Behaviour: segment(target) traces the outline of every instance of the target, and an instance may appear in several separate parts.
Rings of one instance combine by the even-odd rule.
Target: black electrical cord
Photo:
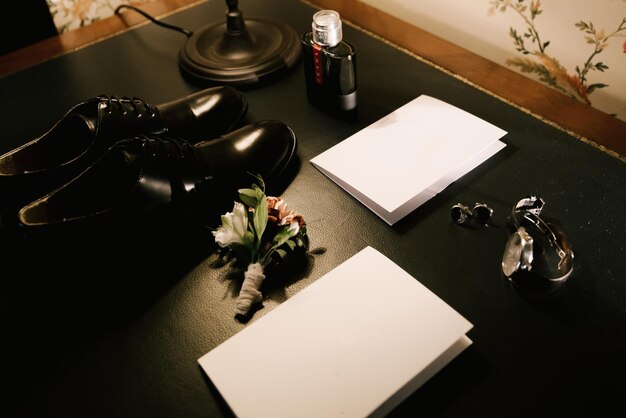
[[[127,8],[133,10],[145,17],[154,23],[160,26],[170,29],[175,30],[184,34],[188,37],[191,37],[193,34],[193,32],[189,30],[173,25],[162,22],[159,21],[152,16],[137,7],[125,4],[123,4],[118,6],[115,10],[115,14],[119,14],[120,9]]]

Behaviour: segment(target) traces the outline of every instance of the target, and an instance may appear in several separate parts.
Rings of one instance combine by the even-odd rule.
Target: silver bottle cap
[[[313,41],[318,45],[330,47],[337,45],[342,39],[342,23],[339,15],[336,11],[330,10],[322,10],[313,15],[312,29]]]

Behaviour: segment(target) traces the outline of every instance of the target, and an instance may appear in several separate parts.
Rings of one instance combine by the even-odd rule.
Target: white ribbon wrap
[[[259,290],[265,278],[263,267],[260,263],[250,263],[248,266],[244,276],[242,287],[236,301],[235,314],[247,315],[251,307],[255,303],[262,302],[262,294]]]

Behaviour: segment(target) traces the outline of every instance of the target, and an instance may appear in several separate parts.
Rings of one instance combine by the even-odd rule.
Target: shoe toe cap
[[[297,148],[297,141],[296,136],[292,129],[281,121],[273,120],[264,120],[240,128],[222,137],[216,141],[205,141],[196,145],[197,150],[218,177],[237,178],[251,174],[258,174],[268,179],[280,176],[296,156]]]
[[[230,131],[242,121],[247,113],[248,107],[247,99],[240,91],[230,86],[217,86],[202,90],[172,102],[157,106],[164,124],[173,135],[179,136],[191,141],[207,140],[218,137]]]

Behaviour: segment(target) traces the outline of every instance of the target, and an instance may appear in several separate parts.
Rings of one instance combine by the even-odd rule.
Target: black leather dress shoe
[[[0,157],[0,212],[5,224],[10,224],[17,210],[23,205],[53,190],[78,174],[90,165],[118,140],[140,134],[165,134],[184,138],[192,143],[220,136],[241,125],[244,121],[248,106],[246,98],[241,92],[230,86],[219,86],[206,89],[176,100],[159,105],[151,105],[138,98],[118,98],[114,96],[100,96],[74,106],[45,134],[5,154]]]
[[[19,213],[19,221],[23,230],[42,230],[60,226],[64,231],[88,230],[87,225],[115,225],[133,228],[143,224],[165,220],[172,216],[194,218],[209,226],[218,226],[220,215],[231,209],[239,188],[248,186],[255,179],[250,174],[260,174],[271,192],[273,185],[284,183],[285,177],[293,174],[290,169],[298,162],[296,136],[290,128],[280,121],[268,120],[244,126],[221,137],[192,145],[185,141],[156,135],[136,138],[119,142],[107,151],[103,157],[72,180],[49,194],[23,207]]]

